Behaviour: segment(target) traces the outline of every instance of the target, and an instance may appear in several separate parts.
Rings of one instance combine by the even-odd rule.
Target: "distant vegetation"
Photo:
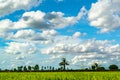
[[[0,72],[53,72],[68,71],[120,71],[120,70],[117,65],[113,64],[108,67],[110,69],[105,69],[105,67],[101,66],[97,63],[95,63],[92,65],[91,66],[91,67],[84,69],[73,69],[75,70],[67,68],[66,70],[66,66],[69,66],[70,65],[68,61],[67,62],[66,58],[62,58],[62,60],[59,64],[60,67],[56,68],[52,66],[40,66],[37,64],[34,66],[29,66],[31,65],[27,66],[18,66],[18,67],[11,70],[6,69],[4,70],[0,69]]]

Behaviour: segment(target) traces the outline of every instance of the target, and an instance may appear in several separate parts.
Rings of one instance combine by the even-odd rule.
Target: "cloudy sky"
[[[2,69],[7,68],[11,68],[22,65],[33,65],[38,64],[41,66],[47,66],[45,65],[51,66],[58,67],[58,63],[62,60],[60,59],[64,57],[69,61],[70,65],[69,68],[79,68],[88,67],[95,62],[99,63],[100,65],[104,65],[108,66],[110,64],[118,64],[120,61],[120,8],[120,0],[0,0],[0,66]]]

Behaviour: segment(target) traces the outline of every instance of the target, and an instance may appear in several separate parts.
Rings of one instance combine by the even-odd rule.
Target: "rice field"
[[[120,80],[120,72],[1,72],[0,75],[0,80]]]

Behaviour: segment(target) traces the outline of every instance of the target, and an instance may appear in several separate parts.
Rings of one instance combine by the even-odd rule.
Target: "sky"
[[[15,67],[23,65],[24,66],[39,64],[41,66],[50,66],[59,67],[59,65],[58,65],[62,58],[66,58],[69,63],[69,68],[76,69],[84,68],[89,67],[94,63],[96,62],[102,66],[106,66],[106,68],[111,64],[116,64],[120,66],[119,62],[120,62],[120,27],[120,0],[0,0],[0,68],[5,69],[11,69]]]

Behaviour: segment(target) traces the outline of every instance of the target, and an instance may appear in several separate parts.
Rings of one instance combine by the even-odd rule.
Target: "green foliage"
[[[0,80],[120,80],[120,72],[10,72],[8,73],[6,72],[2,73],[0,73]]]
[[[101,66],[97,63],[94,63],[91,67],[91,68],[94,72],[95,70],[98,71],[105,71],[105,68]]]
[[[98,66],[97,71],[105,71],[105,68],[103,67],[99,67]]]
[[[93,65],[91,66],[92,70],[95,70],[97,68]]]
[[[18,71],[22,71],[23,66],[18,66]]]
[[[118,70],[118,66],[114,64],[112,65],[110,65],[109,68],[111,70]]]
[[[28,70],[31,71],[32,69],[32,67],[30,66],[28,66]]]
[[[34,71],[39,71],[39,65],[36,64],[34,67]]]
[[[66,65],[70,65],[69,64],[66,59],[67,58],[62,58],[62,62],[59,63],[59,66],[63,66],[63,70],[66,70]]]
[[[27,67],[25,65],[23,69],[25,71],[27,71]]]

